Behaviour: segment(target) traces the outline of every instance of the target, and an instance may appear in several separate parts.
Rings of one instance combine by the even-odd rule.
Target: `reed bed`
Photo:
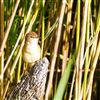
[[[23,69],[24,63],[22,57],[22,50],[24,43],[24,38],[27,33],[31,31],[37,32],[39,34],[41,42],[41,57],[46,56],[50,62],[46,87],[44,98],[44,100],[100,100],[99,92],[100,94],[100,85],[99,87],[100,81],[100,33],[100,0],[0,0],[0,100],[5,99],[13,89],[20,80],[23,74]]]

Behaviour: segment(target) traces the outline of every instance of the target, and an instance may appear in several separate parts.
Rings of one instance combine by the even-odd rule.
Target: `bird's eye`
[[[29,37],[33,38],[32,35]]]
[[[41,45],[41,40],[39,38],[38,44]]]

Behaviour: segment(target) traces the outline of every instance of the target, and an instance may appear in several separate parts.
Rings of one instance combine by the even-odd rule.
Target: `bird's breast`
[[[28,45],[24,47],[23,58],[24,61],[30,63],[32,63],[40,59],[40,47],[38,46],[32,45]]]

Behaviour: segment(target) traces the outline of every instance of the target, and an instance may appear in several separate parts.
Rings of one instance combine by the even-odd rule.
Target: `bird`
[[[41,51],[39,43],[39,35],[35,32],[30,32],[26,34],[25,39],[24,48],[23,46],[22,55],[23,61],[29,64],[32,64],[33,66],[34,62],[35,62],[39,60],[40,60],[41,56]]]

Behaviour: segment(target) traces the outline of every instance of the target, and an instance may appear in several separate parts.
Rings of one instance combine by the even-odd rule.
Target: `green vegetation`
[[[100,94],[100,86],[97,84],[100,84],[100,78],[97,77],[100,76],[100,0],[0,0],[0,100],[2,100],[6,98],[15,86],[20,80],[23,75],[24,69],[24,63],[22,57],[22,50],[24,43],[24,38],[27,33],[33,31],[38,33],[40,37],[41,43],[40,42],[41,48],[41,57],[45,56],[49,59],[50,63],[46,88],[45,96],[45,100],[93,100],[98,100],[99,97],[98,90]]]

